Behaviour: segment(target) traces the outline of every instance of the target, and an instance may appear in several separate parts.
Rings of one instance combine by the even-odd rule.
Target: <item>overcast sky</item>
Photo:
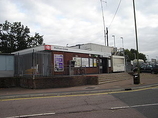
[[[0,23],[4,23],[6,19],[7,20],[12,23],[13,22],[22,22],[22,24],[29,27],[32,35],[36,32],[44,36],[44,43],[46,44],[66,46],[67,44],[70,46],[78,44],[95,43],[105,45],[103,29],[103,23],[100,0],[0,0]],[[120,6],[116,15],[112,23],[112,21],[120,0],[104,0],[103,4],[105,21],[105,26],[109,28],[109,46],[114,46],[114,39],[111,35],[115,35],[116,47],[122,47],[122,41],[120,37],[124,37],[123,38],[124,49],[136,49],[136,42],[134,30],[134,24],[132,0],[122,0]],[[154,58],[158,58],[158,12],[158,0],[135,0],[136,6],[137,21],[139,48],[139,52],[144,53],[148,59]]]

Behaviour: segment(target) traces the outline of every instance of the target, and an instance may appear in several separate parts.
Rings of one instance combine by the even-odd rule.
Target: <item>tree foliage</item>
[[[128,58],[127,57],[128,61],[130,61],[136,59],[137,59],[137,50],[133,49],[130,50],[126,49],[125,50],[125,54]],[[145,61],[148,59],[146,58],[145,54],[141,53],[138,52],[139,56],[138,54],[139,58],[140,59],[141,59]]]
[[[43,42],[43,36],[40,36],[39,33],[35,33],[35,35],[34,36],[30,36],[29,33],[30,33],[30,29],[26,26],[22,25],[21,22],[15,22],[11,23],[7,21],[6,20],[4,24],[0,24],[0,49],[1,53],[10,53],[15,51],[22,50],[28,48],[34,47],[42,44]]]

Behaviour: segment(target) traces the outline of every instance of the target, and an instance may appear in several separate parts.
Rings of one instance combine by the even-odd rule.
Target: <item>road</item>
[[[129,118],[157,118],[158,116],[158,87],[154,87],[156,88],[143,89],[139,90],[123,91],[118,92],[100,93],[90,94],[84,95],[75,95],[57,96],[37,97],[31,98],[11,99],[1,100],[0,103],[0,118],[16,118],[20,117],[27,118],[33,117],[34,118],[74,118],[104,118],[124,118],[122,117]]]
[[[145,90],[146,91],[133,92],[125,93],[113,94],[113,96],[119,99],[125,103],[129,106],[133,108],[138,111],[144,115],[148,118],[158,118],[158,88],[151,88],[153,89]]]

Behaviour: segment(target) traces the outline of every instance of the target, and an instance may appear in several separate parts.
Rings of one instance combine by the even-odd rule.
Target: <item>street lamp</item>
[[[112,35],[112,36],[114,39],[114,48],[115,46],[115,35]]]
[[[123,37],[119,37],[122,39],[122,48],[124,48],[123,39]]]
[[[147,55],[148,64],[150,62],[149,55]]]

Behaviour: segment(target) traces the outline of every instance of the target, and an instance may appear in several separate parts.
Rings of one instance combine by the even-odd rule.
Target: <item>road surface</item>
[[[137,90],[124,91],[114,92],[102,93],[75,95],[57,96],[37,97],[29,98],[25,98],[5,99],[0,101],[0,118],[20,118],[18,117],[25,118],[59,118],[113,118],[157,118],[158,116],[158,87],[154,87],[152,88]]]

